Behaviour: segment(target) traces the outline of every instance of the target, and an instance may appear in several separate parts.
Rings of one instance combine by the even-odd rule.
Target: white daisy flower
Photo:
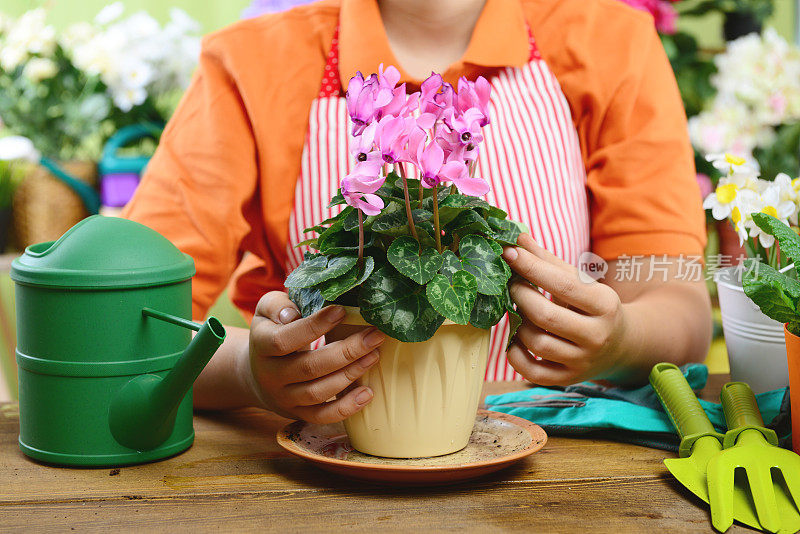
[[[756,162],[747,158],[728,153],[718,153],[716,154],[710,154],[706,156],[707,161],[711,162],[713,166],[724,174],[730,176],[736,176],[745,179],[758,177],[760,172]]]

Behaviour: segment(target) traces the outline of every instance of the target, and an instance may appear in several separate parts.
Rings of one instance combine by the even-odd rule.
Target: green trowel
[[[707,465],[710,459],[722,452],[724,436],[716,431],[702,408],[680,369],[673,364],[661,363],[654,366],[650,376],[650,382],[682,439],[679,450],[679,458],[665,459],[664,463],[670,472],[680,483],[705,502],[709,502],[707,475]],[[747,488],[736,483],[733,490],[733,505],[734,517],[737,521],[755,528],[761,529],[756,513]]]

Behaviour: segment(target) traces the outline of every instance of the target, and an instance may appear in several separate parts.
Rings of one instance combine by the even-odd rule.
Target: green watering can
[[[212,316],[202,326],[185,318],[191,316],[191,279],[195,272],[193,260],[158,233],[138,223],[123,219],[93,216],[78,223],[55,242],[32,245],[12,265],[11,276],[16,285],[17,343],[16,357],[19,371],[20,447],[27,456],[49,463],[84,466],[117,466],[153,461],[185,451],[193,442],[191,386],[226,336],[222,324]],[[198,331],[193,339],[189,329]]]

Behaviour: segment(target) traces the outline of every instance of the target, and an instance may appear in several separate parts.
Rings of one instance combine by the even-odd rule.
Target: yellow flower
[[[725,153],[724,156],[725,161],[731,165],[740,166],[746,164],[746,159],[742,157],[739,157],[729,153]]]
[[[738,188],[735,183],[730,183],[717,187],[716,192],[718,201],[723,204],[727,204],[733,201],[736,197]]]

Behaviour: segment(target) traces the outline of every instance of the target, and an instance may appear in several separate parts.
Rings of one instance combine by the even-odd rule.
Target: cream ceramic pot
[[[352,446],[360,452],[376,456],[400,458],[414,458],[443,455],[458,451],[467,445],[475,421],[488,357],[490,331],[446,321],[431,339],[417,343],[404,343],[389,337],[380,345],[380,361],[352,386],[366,385],[374,391],[374,398],[363,410],[343,422]],[[326,336],[328,342],[338,341],[368,326],[356,308],[346,308],[348,313],[344,321]]]

